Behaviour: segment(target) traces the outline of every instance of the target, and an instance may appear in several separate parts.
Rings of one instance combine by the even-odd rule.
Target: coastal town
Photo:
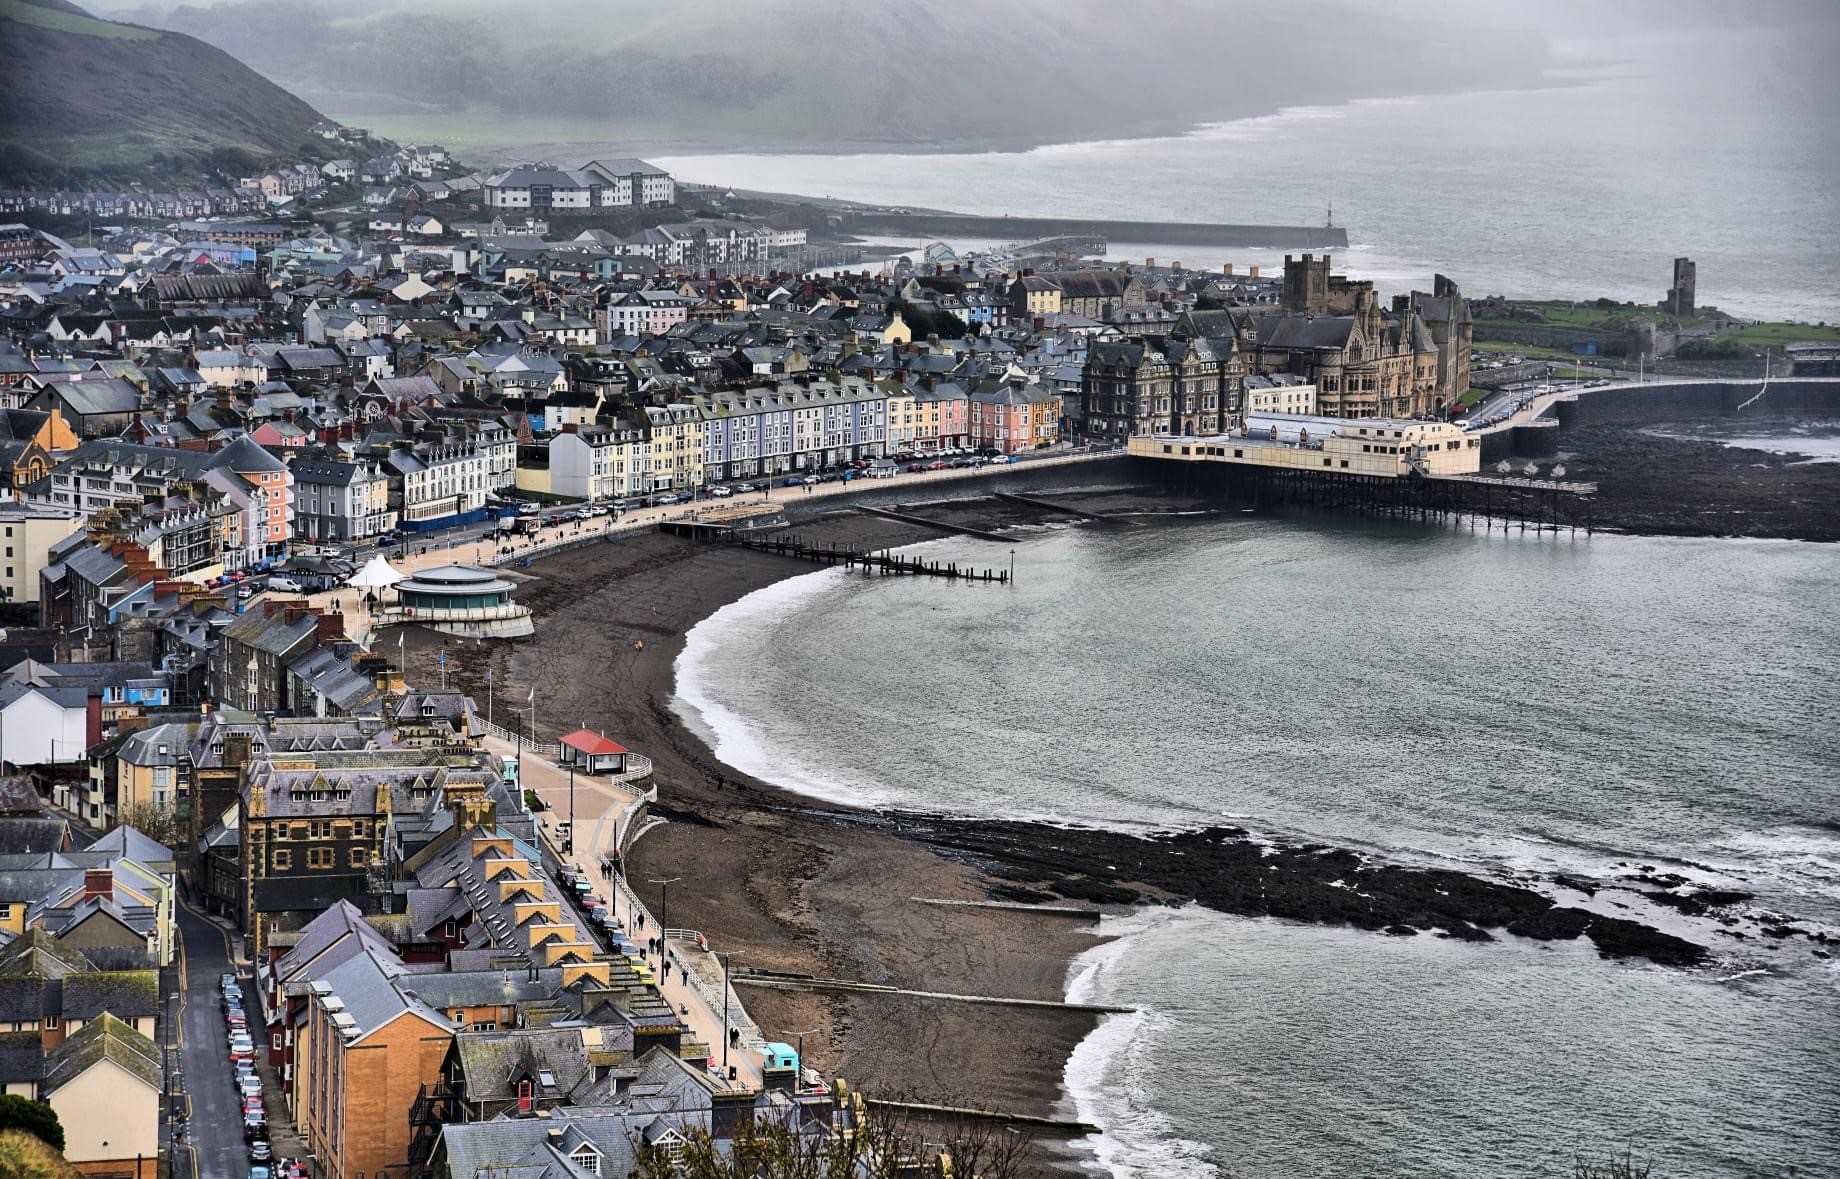
[[[1315,253],[1201,270],[1173,258],[1114,259],[1087,234],[966,250],[938,240],[868,260],[832,226],[675,178],[635,157],[469,170],[438,146],[399,147],[327,122],[320,157],[175,192],[4,190],[0,214],[84,225],[84,245],[21,221],[0,226],[0,612],[0,976],[9,999],[0,1084],[56,1114],[67,1158],[87,1175],[344,1179],[630,1176],[782,1126],[796,1150],[845,1153],[863,1174],[911,1174],[1019,1173],[1004,1151],[965,1129],[889,1130],[890,1112],[1077,1132],[1078,1122],[862,1090],[818,1030],[755,1018],[769,988],[898,990],[755,963],[687,921],[727,884],[628,872],[637,849],[694,828],[688,790],[722,790],[718,766],[633,741],[580,701],[603,691],[515,661],[561,607],[543,570],[633,553],[632,568],[666,560],[665,539],[973,582],[976,571],[876,555],[891,532],[820,549],[787,532],[790,522],[874,492],[902,492],[874,509],[889,527],[983,535],[981,523],[915,515],[902,504],[956,487],[1001,493],[1033,473],[1124,461],[1366,485],[1534,486],[1528,478],[1486,477],[1484,448],[1605,368],[1556,384],[1553,359],[1479,350],[1475,308],[1452,278],[1388,295]],[[1653,318],[1694,339],[1693,264],[1685,259]],[[1832,374],[1832,344],[1783,350],[1782,371]],[[1100,1015],[1050,997],[946,994],[958,998]],[[1642,952],[1661,962],[1694,958],[1665,940]],[[634,659],[649,639],[640,622],[620,638]]]

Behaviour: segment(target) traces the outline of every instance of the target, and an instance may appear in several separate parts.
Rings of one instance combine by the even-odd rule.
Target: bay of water
[[[679,666],[679,708],[729,764],[800,791],[865,804],[1140,828],[1226,822],[1472,870],[1563,870],[1610,877],[1638,862],[1758,894],[1758,903],[1833,926],[1840,918],[1840,551],[1801,543],[1550,536],[1234,516],[1053,532],[1018,542],[1013,590],[822,572],[773,586],[721,611],[693,631]],[[1840,1125],[1840,975],[1805,950],[1768,954],[1717,938],[1718,966],[1688,973],[1599,962],[1585,946],[1466,945],[1236,919],[1194,908],[1108,922],[1121,937],[1075,965],[1075,995],[1143,1010],[1103,1025],[1069,1065],[1068,1086],[1083,1115],[1105,1127],[1098,1151],[1114,1174],[1431,1175],[1568,1174],[1573,1153],[1633,1144],[1665,1175],[1835,1174],[1831,1144]],[[1009,555],[980,541],[925,545],[930,555],[986,566]]]
[[[1779,33],[1730,29],[1713,36],[1655,31],[1638,39],[1566,47],[1579,62],[1564,84],[1541,90],[1399,98],[1300,109],[1204,127],[1184,136],[1056,145],[1018,153],[679,156],[656,161],[684,180],[993,214],[1321,225],[1330,205],[1351,236],[1338,266],[1391,292],[1428,288],[1434,271],[1452,276],[1471,296],[1663,298],[1675,255],[1697,258],[1699,302],[1745,316],[1840,322],[1840,197],[1833,182],[1840,151],[1840,94],[1831,68],[1794,68],[1808,48],[1782,44]],[[1222,261],[1278,267],[1283,253],[1114,242],[1112,256],[1217,268]]]

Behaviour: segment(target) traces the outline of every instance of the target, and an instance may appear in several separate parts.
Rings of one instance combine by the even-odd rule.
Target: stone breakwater
[[[857,212],[845,215],[843,228],[848,232],[888,235],[918,235],[945,238],[1029,239],[1068,236],[1097,236],[1112,241],[1173,245],[1321,249],[1345,249],[1349,245],[1346,228],[1335,226],[1299,226],[1036,217],[979,216],[970,214]]]

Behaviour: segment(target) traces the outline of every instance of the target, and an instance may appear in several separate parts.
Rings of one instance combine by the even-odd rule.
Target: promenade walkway
[[[651,782],[612,782],[605,776],[575,775],[573,789],[573,851],[565,856],[559,824],[569,820],[572,806],[569,771],[525,746],[522,757],[522,782],[550,808],[537,815],[545,839],[563,862],[573,863],[596,886],[595,895],[610,905],[632,941],[642,946],[661,933],[662,925],[616,873],[611,877],[602,874],[602,861],[612,859],[626,827],[642,802],[653,796]],[[709,1046],[718,1065],[729,1028],[738,1030],[743,1044],[758,1044],[759,1034],[740,1003],[731,993],[725,1029],[719,964],[711,981],[712,954],[691,937],[675,937],[669,942],[669,973],[660,968],[657,954],[648,952],[661,994],[686,1023],[694,1038]],[[758,1052],[730,1048],[727,1062],[736,1069],[735,1084],[750,1088],[760,1087],[762,1058]],[[517,756],[517,744],[488,736],[487,749],[502,756]]]

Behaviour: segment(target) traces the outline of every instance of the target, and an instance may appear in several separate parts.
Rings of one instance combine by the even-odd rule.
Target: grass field
[[[27,3],[22,0],[0,0],[0,17],[31,25],[63,32],[82,34],[118,40],[153,40],[162,35],[159,31],[103,21],[89,16]]]
[[[1742,326],[1728,333],[1723,333],[1720,338],[1732,338],[1756,347],[1778,347],[1784,344],[1807,341],[1840,341],[1840,326],[1769,322]]]
[[[1538,359],[1574,361],[1578,359],[1576,354],[1567,349],[1521,344],[1517,342],[1484,338],[1479,330],[1473,342],[1473,349],[1487,353],[1512,353],[1528,359]]]

